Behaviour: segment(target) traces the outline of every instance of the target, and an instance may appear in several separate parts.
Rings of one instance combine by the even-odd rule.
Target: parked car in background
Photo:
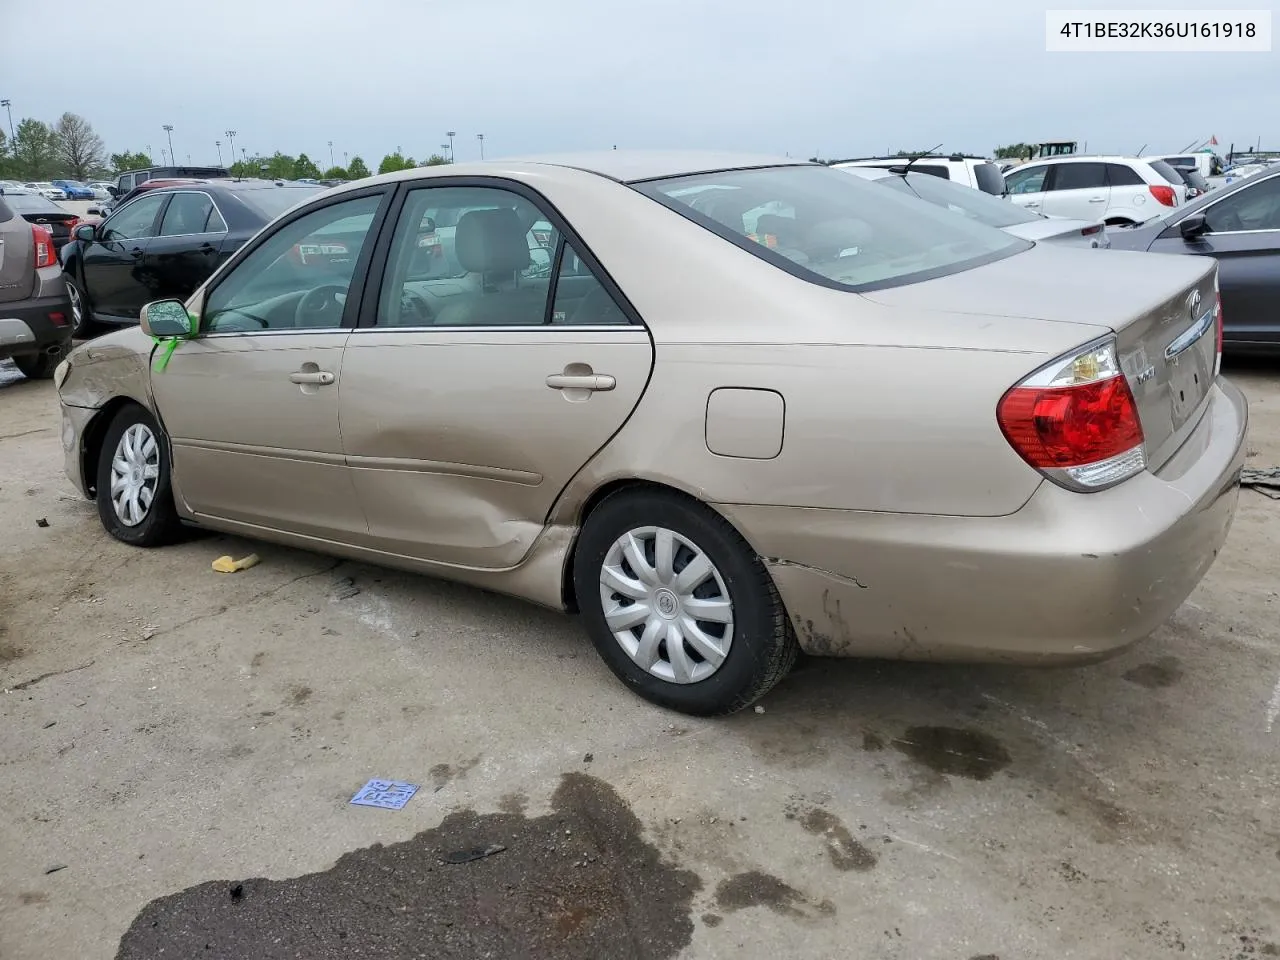
[[[0,180],[0,195],[13,191],[26,192],[27,189],[19,182],[11,180]]]
[[[1186,197],[1186,185],[1176,171],[1162,161],[1115,156],[1064,156],[1052,159],[1032,161],[1008,172],[1005,179],[1009,199],[1020,206],[1051,216],[1064,216],[1105,222],[1109,226],[1143,222],[1182,204]]]
[[[1280,354],[1280,167],[1274,167],[1208,193],[1177,210],[1135,228],[1111,231],[1115,248],[1214,257],[1219,263],[1218,279],[1223,311],[1225,352]]]
[[[886,158],[865,158],[832,162],[831,166],[840,169],[855,167],[868,167],[886,169],[905,168],[910,163],[910,171],[953,181],[998,196],[1004,195],[1005,189],[1004,177],[998,164],[983,158],[958,155],[940,156],[931,155],[915,159],[908,157]]]
[[[62,200],[66,199],[65,191],[50,182],[28,182],[23,185],[28,189],[36,191],[48,199],[53,200]]]
[[[71,239],[71,232],[80,221],[77,215],[39,193],[34,191],[7,192],[4,196],[9,209],[20,216],[29,223],[42,226],[50,232],[55,251],[60,251]]]
[[[86,185],[94,192],[94,199],[99,200],[107,200],[112,198],[111,188],[116,184],[101,181],[96,181]]]
[[[56,366],[70,349],[73,326],[68,294],[62,278],[52,237],[46,225],[30,222],[10,205],[19,199],[44,200],[37,195],[27,198],[14,197],[7,194],[0,196],[0,359],[11,359],[25,376],[35,379],[51,377]]]
[[[80,225],[62,254],[62,264],[71,298],[77,337],[84,338],[102,332],[103,327],[137,323],[141,307],[150,300],[168,297],[185,298],[262,226],[294,204],[321,190],[315,186],[281,186],[268,181],[192,181],[155,188],[148,183],[101,223]]]
[[[1224,169],[1223,159],[1213,152],[1196,152],[1190,153],[1148,157],[1144,159],[1159,159],[1176,168],[1195,170],[1203,179],[1221,175]]]
[[[1222,548],[1236,507],[1248,409],[1242,393],[1218,375],[1212,261],[1036,244],[823,165],[741,155],[610,151],[401,171],[320,193],[263,230],[189,298],[149,303],[140,326],[78,347],[56,375],[69,480],[96,503],[107,533],[137,547],[172,541],[184,522],[458,580],[578,612],[601,657],[629,689],[665,707],[705,715],[729,714],[757,700],[786,674],[797,654],[1045,662],[1096,659],[1147,636],[1183,603]],[[460,209],[454,247],[466,275],[431,279],[416,272],[424,221],[431,209]],[[765,211],[792,211],[793,239],[772,246],[753,233]],[[537,276],[531,262],[539,223],[552,228],[553,270]]]
[[[914,172],[900,174],[887,169],[854,166],[845,169],[850,173],[937,205],[1024,239],[1034,241],[1049,241],[1093,248],[1106,248],[1110,246],[1104,223],[1044,216],[985,193],[928,175]],[[786,229],[785,218],[768,217],[774,229]]]
[[[113,193],[118,198],[123,196],[140,184],[152,179],[214,179],[230,177],[229,171],[223,166],[155,166],[147,168],[123,172],[118,175]]]
[[[1191,200],[1206,193],[1212,188],[1206,179],[1195,169],[1177,166],[1170,167],[1176,172],[1183,181],[1186,187],[1186,199]]]
[[[69,180],[56,180],[51,183],[63,191],[67,200],[94,200],[94,191],[86,185],[77,181]]]
[[[88,208],[86,213],[103,217],[108,216],[116,209],[143,193],[164,187],[188,184],[200,184],[209,182],[205,180],[178,178],[159,178],[145,181],[126,193]]]

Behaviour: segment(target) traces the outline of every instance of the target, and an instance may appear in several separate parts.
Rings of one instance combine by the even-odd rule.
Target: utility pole
[[[334,145],[332,140],[328,140],[328,144],[330,159],[330,168],[333,168],[335,166],[334,157],[334,153],[333,149]]]
[[[446,134],[449,140],[449,158],[451,163],[455,160],[454,149],[454,138],[456,135],[456,131],[448,131]]]
[[[167,135],[168,141],[170,162],[176,164],[176,157],[173,150],[172,139],[172,132],[174,128],[171,124],[164,124],[163,129]]]
[[[217,149],[218,157],[218,165],[222,166],[221,144],[221,140],[216,140],[215,145]]]
[[[484,147],[485,133],[478,133],[476,136],[479,142],[480,150],[480,158],[483,162],[484,158]]]
[[[7,98],[0,100],[0,106],[3,106],[6,110],[8,117],[10,132],[10,138],[11,144],[16,137],[14,131],[11,109],[11,100]]]

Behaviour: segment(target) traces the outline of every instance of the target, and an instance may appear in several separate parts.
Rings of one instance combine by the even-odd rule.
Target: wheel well
[[[688,493],[670,485],[641,479],[619,479],[605,484],[591,494],[584,502],[578,513],[575,526],[579,532],[592,512],[608,497],[623,490],[645,490],[665,492],[692,499]],[[575,614],[579,612],[574,581],[574,564],[578,534],[575,534],[573,542],[568,550],[562,582],[562,600],[565,610]]]
[[[1136,221],[1123,217],[1113,217],[1105,220],[1104,223],[1108,226],[1116,226],[1128,224],[1132,224]]]
[[[99,461],[102,447],[108,427],[120,410],[130,405],[142,406],[129,397],[116,397],[103,406],[93,418],[83,433],[81,443],[80,470],[86,489],[91,496],[96,496],[97,465]]]

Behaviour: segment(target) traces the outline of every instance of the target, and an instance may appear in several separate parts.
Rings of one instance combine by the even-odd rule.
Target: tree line
[[[53,125],[34,118],[23,118],[16,126],[11,137],[0,128],[0,178],[25,182],[63,179],[90,181],[112,178],[120,172],[157,166],[154,160],[146,151],[126,151],[108,154],[104,142],[85,118],[67,111]],[[277,151],[269,156],[251,156],[245,153],[227,167],[232,176],[291,180],[306,179],[360,180],[373,174],[361,156],[353,156],[346,165],[323,168],[304,153],[294,156]],[[382,157],[377,172],[384,173],[417,167],[447,164],[451,160],[439,154],[432,154],[420,163],[397,150]]]

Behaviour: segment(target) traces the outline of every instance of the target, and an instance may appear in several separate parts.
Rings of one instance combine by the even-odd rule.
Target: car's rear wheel
[[[86,339],[96,335],[100,331],[100,327],[94,319],[83,292],[76,281],[69,276],[65,280],[74,328],[73,336],[78,339]]]
[[[29,379],[47,379],[51,378],[57,365],[60,360],[60,356],[55,356],[48,353],[21,355],[13,357],[14,364],[23,375]]]
[[[101,450],[96,477],[96,496],[100,519],[108,533],[122,542],[144,547],[162,546],[180,538],[183,528],[173,503],[168,445],[162,430],[151,414],[140,406],[131,405],[121,409],[108,427]]]
[[[640,696],[660,705],[694,715],[711,716],[734,713],[756,701],[785,676],[796,659],[797,644],[778,593],[761,560],[726,520],[695,501],[672,491],[621,491],[609,497],[588,515],[574,554],[575,593],[594,645],[611,670]]]

